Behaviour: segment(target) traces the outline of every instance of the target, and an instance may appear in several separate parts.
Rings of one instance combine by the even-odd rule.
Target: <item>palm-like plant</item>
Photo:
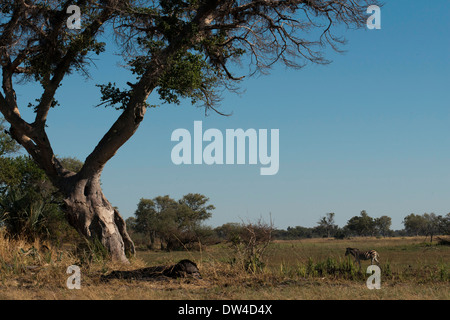
[[[17,188],[10,188],[0,199],[0,221],[10,236],[15,237],[21,236],[26,238],[29,240],[33,240],[36,236],[48,234],[46,226],[47,217],[46,216],[46,206],[43,200],[35,197],[29,192],[24,192]]]

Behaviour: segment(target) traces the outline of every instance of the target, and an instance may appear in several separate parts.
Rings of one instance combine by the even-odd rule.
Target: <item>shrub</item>
[[[268,246],[272,241],[272,233],[274,229],[272,223],[268,224],[259,219],[256,223],[252,223],[242,224],[239,233],[233,236],[231,244],[234,249],[236,256],[233,260],[234,262],[238,262],[244,270],[254,273],[262,271],[265,266],[265,252]]]

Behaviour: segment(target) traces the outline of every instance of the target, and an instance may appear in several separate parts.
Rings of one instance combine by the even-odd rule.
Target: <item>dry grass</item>
[[[227,299],[235,300],[248,299],[272,299],[276,300],[307,299],[421,299],[450,300],[449,279],[450,247],[424,244],[422,238],[362,239],[343,240],[317,239],[297,241],[277,241],[268,248],[265,268],[256,274],[246,272],[233,263],[233,252],[227,245],[221,244],[193,252],[172,252],[140,251],[127,269],[134,269],[149,265],[170,264],[186,258],[196,262],[203,276],[203,280],[187,279],[174,279],[166,281],[135,281],[115,280],[105,283],[100,281],[100,275],[124,267],[112,264],[98,254],[79,253],[72,248],[57,249],[38,241],[32,244],[19,240],[10,240],[0,237],[0,299],[141,299],[162,300],[208,299],[212,300]],[[346,263],[343,254],[347,245],[364,249],[375,249],[380,252],[382,270],[390,269],[388,273],[383,273],[381,290],[369,290],[365,284],[366,274],[357,272],[353,278],[330,273],[318,273],[324,261],[328,260],[342,266]],[[74,264],[81,266],[81,290],[70,290],[66,287],[67,267]],[[363,272],[368,263],[363,264]],[[308,263],[311,270],[307,271]]]

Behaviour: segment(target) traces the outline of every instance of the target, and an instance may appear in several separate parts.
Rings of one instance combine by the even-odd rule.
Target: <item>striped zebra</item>
[[[346,251],[345,256],[349,255],[349,254],[353,256],[358,263],[361,269],[361,265],[360,260],[367,260],[371,259],[371,264],[373,265],[375,260],[377,264],[379,264],[378,257],[379,259],[379,255],[375,250],[371,250],[363,252],[360,251],[356,248],[347,248]]]

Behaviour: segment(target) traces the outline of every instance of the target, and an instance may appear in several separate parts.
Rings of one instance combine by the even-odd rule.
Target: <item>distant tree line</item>
[[[450,213],[444,216],[431,213],[426,213],[419,215],[412,213],[403,219],[404,230],[391,230],[391,218],[387,216],[382,216],[378,218],[371,218],[364,209],[359,216],[355,216],[349,219],[346,225],[342,228],[335,224],[334,219],[335,213],[328,213],[317,222],[317,226],[308,228],[300,226],[292,227],[288,227],[287,230],[275,230],[274,237],[278,239],[294,239],[324,237],[334,237],[340,239],[348,237],[363,236],[389,237],[396,236],[423,236],[430,237],[431,242],[434,235],[450,235]]]
[[[341,228],[335,222],[335,213],[328,213],[319,219],[315,227],[307,227],[299,226],[282,229],[275,229],[271,223],[270,228],[261,223],[241,223],[229,222],[215,228],[203,225],[204,221],[211,217],[210,211],[215,207],[206,203],[210,200],[205,196],[198,194],[188,194],[178,201],[173,200],[169,196],[157,197],[152,200],[142,198],[133,217],[126,220],[137,243],[136,236],[141,233],[141,244],[148,243],[146,247],[153,248],[158,238],[161,249],[174,250],[185,248],[192,248],[198,245],[216,243],[226,241],[230,243],[235,247],[251,241],[247,240],[252,236],[256,239],[266,239],[261,243],[267,243],[267,239],[261,236],[263,234],[270,234],[270,239],[292,240],[297,239],[325,237],[333,237],[338,239],[369,236],[381,237],[404,236],[424,236],[429,237],[432,242],[434,235],[450,235],[450,213],[444,216],[428,213],[422,215],[410,214],[403,219],[404,229],[400,230],[391,230],[391,218],[387,216],[376,218],[370,217],[365,210],[361,211],[360,215],[350,218],[345,226]]]

